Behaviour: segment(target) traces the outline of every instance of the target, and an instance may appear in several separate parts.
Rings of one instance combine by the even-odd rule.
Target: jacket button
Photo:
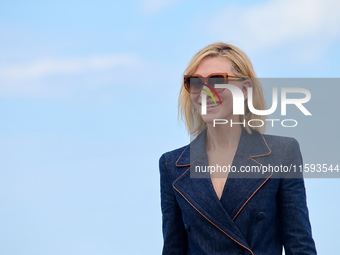
[[[266,214],[263,212],[259,212],[257,216],[258,219],[261,220],[265,219],[266,218]]]
[[[187,232],[188,231],[189,231],[190,228],[189,227],[187,224],[184,224],[184,226]]]

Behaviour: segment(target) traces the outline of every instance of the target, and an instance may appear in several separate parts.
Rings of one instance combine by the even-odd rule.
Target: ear
[[[251,87],[253,87],[253,83],[251,79],[249,78],[248,78],[242,82],[242,91],[245,97],[246,95],[247,97],[248,92],[248,88]]]

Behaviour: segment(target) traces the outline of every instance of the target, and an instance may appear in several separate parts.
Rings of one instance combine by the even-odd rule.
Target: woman
[[[164,243],[163,254],[213,254],[266,254],[271,255],[282,254],[283,246],[286,254],[317,254],[312,236],[307,207],[304,183],[301,173],[288,174],[282,172],[274,174],[269,166],[280,166],[303,165],[298,143],[295,139],[261,134],[263,126],[256,124],[250,124],[249,120],[256,119],[262,124],[265,116],[256,116],[248,109],[247,98],[251,88],[254,109],[265,110],[265,104],[262,90],[248,57],[237,47],[223,43],[214,43],[204,48],[194,56],[185,72],[184,81],[179,98],[179,109],[185,121],[189,133],[198,136],[189,145],[163,154],[160,161],[161,201]],[[233,97],[230,89],[225,89],[221,84],[233,85],[238,92],[242,91],[245,111],[243,115],[233,115]],[[261,168],[261,172],[245,172],[246,167]],[[215,124],[217,119],[224,124]]]

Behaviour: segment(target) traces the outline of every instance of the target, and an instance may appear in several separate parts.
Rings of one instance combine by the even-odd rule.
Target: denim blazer
[[[286,255],[297,254],[317,254],[312,234],[307,205],[304,181],[300,170],[291,175],[270,171],[258,173],[253,173],[246,179],[237,172],[230,172],[226,181],[221,199],[219,200],[214,189],[210,178],[191,178],[190,174],[196,165],[207,165],[208,159],[205,149],[206,129],[192,142],[186,146],[163,154],[159,160],[160,174],[161,208],[162,212],[163,255],[200,254],[217,255],[224,254],[271,255],[282,254],[282,246]],[[250,134],[243,130],[232,165],[238,170],[242,166],[279,166],[292,167],[302,165],[302,159],[298,142],[293,138],[268,135],[263,135],[257,132]],[[192,150],[192,146],[197,146],[197,150]]]

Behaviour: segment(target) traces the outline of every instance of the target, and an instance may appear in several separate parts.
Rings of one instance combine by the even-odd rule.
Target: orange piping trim
[[[250,156],[252,158],[253,157],[257,157],[266,156],[270,154],[272,152],[265,139],[262,134],[261,134],[264,141],[266,145],[269,150],[269,152],[265,154],[258,155]],[[256,162],[258,163],[257,160]]]
[[[253,193],[242,206],[233,218],[234,221],[235,219],[247,203],[254,195],[264,184],[273,174],[273,171],[269,177],[267,177],[267,178]],[[262,134],[261,134],[264,141],[269,150],[269,152],[265,154],[253,156],[250,156],[250,160],[251,159],[262,166],[263,166],[262,164],[252,158],[255,157],[259,157],[268,155],[272,152],[270,148],[267,143]]]
[[[187,198],[174,186],[174,184],[183,174],[187,172],[190,168],[188,168],[185,172],[174,181],[172,185],[175,190],[180,194],[181,194],[184,199],[200,214],[207,220],[222,232],[226,235],[232,240],[241,246],[246,249],[253,255],[255,254],[248,248],[231,237],[226,233],[223,230],[210,220],[198,210],[195,206],[191,204]]]
[[[175,164],[177,167],[181,167],[188,166],[192,165],[192,163],[183,165],[177,165],[177,163],[181,157],[184,152],[187,148],[185,148],[177,160]]]
[[[259,186],[247,200],[239,210],[233,218],[234,221],[235,219],[247,203],[253,196],[264,184],[273,174],[273,171],[270,176]],[[261,165],[260,163],[256,161],[258,163]]]

